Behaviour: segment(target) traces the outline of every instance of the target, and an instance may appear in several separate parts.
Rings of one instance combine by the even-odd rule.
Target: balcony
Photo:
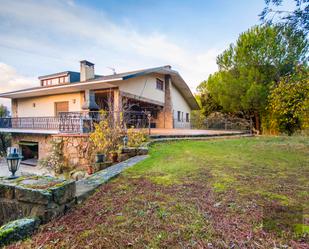
[[[127,127],[144,128],[149,127],[149,122],[147,118],[147,114],[144,112],[110,112],[103,115],[98,112],[62,112],[59,116],[55,117],[12,117],[0,118],[0,132],[23,133],[52,134],[62,134],[60,133],[68,134],[89,133],[93,131],[94,127],[94,123],[97,123],[102,120],[107,118],[111,119],[113,123],[121,120],[122,124]]]

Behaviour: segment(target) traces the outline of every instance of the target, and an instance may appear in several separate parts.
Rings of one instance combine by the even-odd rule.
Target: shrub
[[[271,129],[278,129],[282,133],[286,133],[289,135],[291,135],[297,131],[307,129],[309,128],[309,85],[308,81],[309,73],[308,69],[299,67],[295,74],[290,75],[283,77],[277,85],[273,88],[269,97],[269,104],[268,109],[270,113],[270,119],[269,123]]]
[[[51,147],[49,155],[45,158],[39,160],[38,162],[39,166],[44,167],[55,172],[56,174],[60,174],[66,171],[68,171],[71,169],[64,159],[62,150],[63,148],[63,141],[59,139],[55,140],[51,140]]]
[[[98,123],[94,125],[95,129],[94,130],[90,135],[90,140],[93,144],[96,151],[96,152],[106,154],[112,151],[117,151],[121,145],[121,138],[123,133],[120,124],[122,122],[113,122],[115,121],[113,116],[109,113],[101,111],[101,116],[102,120]]]
[[[131,147],[136,147],[140,146],[143,142],[147,141],[147,136],[145,131],[143,130],[137,130],[133,128],[129,128],[127,131],[128,141],[128,146]]]

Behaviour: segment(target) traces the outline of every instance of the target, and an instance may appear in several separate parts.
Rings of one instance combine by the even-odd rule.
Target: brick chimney
[[[80,80],[81,82],[93,79],[95,78],[94,68],[94,64],[86,60],[82,60],[81,62],[80,60]]]

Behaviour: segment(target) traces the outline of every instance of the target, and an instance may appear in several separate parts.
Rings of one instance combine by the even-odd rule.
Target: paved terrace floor
[[[211,135],[223,135],[239,133],[239,134],[243,132],[242,131],[228,130],[207,130],[187,129],[168,129],[152,128],[151,131],[151,135],[170,136],[195,136],[202,135],[200,136]]]

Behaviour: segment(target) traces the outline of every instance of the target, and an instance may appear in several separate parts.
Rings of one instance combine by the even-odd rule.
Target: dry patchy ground
[[[187,141],[158,144],[152,147],[149,158],[123,173],[121,176],[104,185],[92,197],[63,217],[41,227],[37,234],[30,239],[10,246],[9,248],[208,248],[309,248],[308,234],[309,230],[309,139],[298,137],[260,137],[250,138],[204,141]]]

